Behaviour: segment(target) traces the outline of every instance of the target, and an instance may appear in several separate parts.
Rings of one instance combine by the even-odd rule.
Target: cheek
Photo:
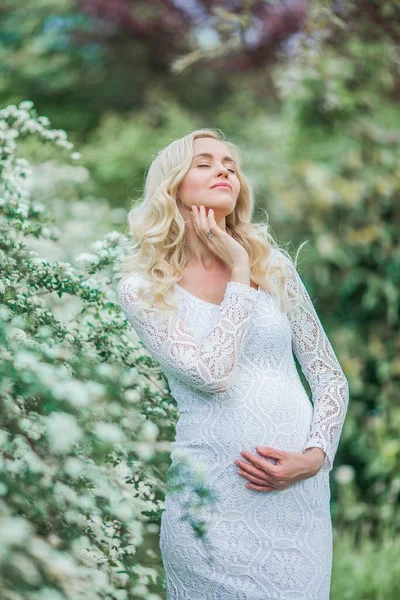
[[[204,189],[204,177],[200,177],[202,175],[194,172],[187,175],[181,183],[180,186],[180,191],[182,195],[191,194],[195,193]]]

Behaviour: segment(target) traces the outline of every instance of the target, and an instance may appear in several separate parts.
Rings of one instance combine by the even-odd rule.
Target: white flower
[[[351,483],[353,480],[355,475],[355,471],[353,467],[349,465],[340,465],[336,470],[334,475],[337,482],[338,483],[344,485]]]
[[[92,399],[98,400],[105,394],[106,390],[105,386],[95,381],[87,381],[86,384],[86,388],[88,393]]]
[[[67,400],[71,404],[76,407],[81,407],[85,406],[89,404],[91,400],[90,396],[87,391],[86,387],[84,383],[78,380],[72,379],[67,380],[58,382],[54,389],[53,393],[55,397],[62,400]]]
[[[29,117],[29,119],[25,121],[25,122],[22,128],[21,126],[21,131],[25,133],[27,130],[29,133],[40,132],[42,131],[42,126],[33,119]]]
[[[127,600],[128,597],[127,592],[126,590],[122,589],[117,589],[113,590],[113,600]]]
[[[46,338],[51,336],[52,334],[52,328],[46,325],[42,325],[38,328],[37,332],[37,336],[42,338]]]
[[[26,323],[25,319],[23,315],[14,315],[11,321],[11,325],[12,325],[17,328],[23,329]]]
[[[121,233],[117,231],[113,230],[115,231],[108,232],[105,237],[107,241],[114,242],[119,242],[122,238]],[[113,209],[112,214],[117,210],[121,212],[121,215],[125,216],[126,214],[126,210],[124,209]]]
[[[85,280],[80,283],[81,287],[89,290],[94,289],[98,289],[98,285],[97,281],[93,278],[88,278],[90,279]]]
[[[94,427],[94,432],[99,439],[106,443],[110,443],[112,444],[121,442],[123,439],[123,433],[120,428],[116,425],[112,423],[102,422],[97,422]]]
[[[80,537],[72,540],[71,543],[71,548],[79,553],[83,550],[87,549],[88,546],[90,546],[90,541],[87,535],[81,535]]]
[[[104,245],[102,241],[96,241],[92,243],[91,246],[94,249],[92,250],[98,251],[102,250],[104,247]]]
[[[65,600],[65,596],[63,593],[62,595],[54,588],[44,587],[42,588],[41,588],[39,592],[33,596],[31,597],[35,600]]]
[[[11,330],[11,332],[7,334],[7,339],[14,340],[17,342],[23,342],[27,339],[27,335],[26,332],[16,327]]]
[[[5,134],[3,137],[5,137],[5,139],[9,140],[17,138],[19,135],[19,133],[16,129],[10,128]]]
[[[67,138],[67,132],[66,134],[65,130],[59,129],[57,130],[53,130],[52,132],[54,136],[60,140],[66,140]]]
[[[193,465],[194,471],[194,477],[197,482],[201,483],[205,483],[206,481],[207,475],[209,471],[206,465],[201,463],[195,463],[197,464]]]
[[[146,461],[146,460],[150,460],[154,455],[155,451],[155,449],[154,445],[146,442],[136,442],[134,445],[135,450],[140,458],[141,458]]]
[[[7,517],[0,520],[1,542],[6,545],[12,546],[13,545],[22,545],[31,534],[32,530],[31,524],[22,517]]]
[[[23,370],[30,370],[34,371],[38,367],[39,363],[39,359],[32,353],[27,352],[23,351],[15,353],[14,361],[14,365],[16,369]]]
[[[125,522],[125,521],[129,521],[134,518],[135,514],[133,508],[127,504],[123,504],[118,506],[111,509],[112,514],[122,521]]]
[[[24,100],[19,103],[18,108],[22,110],[27,110],[27,111],[31,110],[34,106],[34,104],[32,101],[28,100]]]
[[[87,493],[86,495],[80,496],[78,500],[77,499],[77,503],[80,508],[81,509],[85,510],[92,509],[95,507],[95,500],[93,496],[89,496]]]
[[[79,264],[83,263],[84,264],[94,264],[98,263],[98,258],[96,255],[88,253],[81,253],[76,259],[76,263]]]
[[[51,124],[49,119],[48,118],[48,117],[43,116],[39,116],[37,119],[37,120],[43,127],[47,127]]]
[[[28,582],[33,585],[38,585],[41,581],[41,577],[37,568],[33,561],[22,553],[23,552],[14,553],[13,567],[19,572],[19,577],[22,577],[25,582]]]
[[[108,577],[106,573],[101,571],[98,567],[91,574],[92,580],[92,584],[95,590],[103,592],[106,586],[108,585],[109,581]],[[97,548],[95,552],[98,552]],[[107,560],[106,558],[105,556],[105,560]]]
[[[17,208],[16,207],[15,212],[19,215],[23,216],[25,218],[29,217],[28,216],[29,210],[29,206],[26,204],[21,202]]]
[[[73,445],[83,437],[83,433],[74,416],[67,413],[55,412],[50,415],[47,419],[47,433],[50,447],[53,452],[60,453],[68,452]]]
[[[112,365],[105,363],[100,363],[102,364],[97,365],[96,370],[98,374],[104,377],[111,377],[114,373],[114,368]]]
[[[132,594],[136,597],[140,597],[147,598],[148,596],[148,591],[147,587],[142,584],[138,584],[140,583],[136,584],[134,588],[131,589]]]
[[[151,441],[156,440],[159,433],[159,429],[157,425],[151,421],[147,420],[146,421],[143,425],[141,431],[142,435],[142,439],[145,440]]]
[[[4,305],[0,305],[0,320],[5,321],[9,320],[11,318],[12,314],[11,310],[6,306]]]
[[[52,229],[50,227],[44,226],[43,228],[42,226],[41,233],[42,237],[48,239],[46,238],[50,238],[52,233]]]
[[[47,571],[54,576],[59,579],[73,578],[77,576],[77,565],[72,557],[71,557],[66,554],[62,554],[59,552],[53,552],[53,554],[48,557],[45,566]]]
[[[124,371],[123,375],[122,373],[121,383],[123,386],[128,387],[133,384],[137,381],[139,375],[138,370],[134,367],[133,367],[128,371]]]
[[[34,202],[32,205],[32,209],[38,214],[43,214],[46,210],[46,208],[42,203],[38,202]]]
[[[80,459],[76,457],[68,457],[64,464],[64,470],[71,478],[76,478],[80,476],[85,467],[84,463]]]
[[[183,448],[175,448],[173,452],[174,456],[177,460],[182,460],[182,461],[188,458],[189,456],[189,452],[187,449]]]
[[[30,120],[30,115],[28,111],[24,108],[23,108],[19,110],[15,116],[16,116],[19,123],[23,122],[25,120]]]

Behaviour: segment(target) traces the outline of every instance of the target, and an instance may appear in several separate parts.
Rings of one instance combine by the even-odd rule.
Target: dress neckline
[[[181,286],[177,283],[173,284],[181,290],[186,294],[188,295],[199,302],[204,303],[204,304],[218,308],[220,308],[221,304],[216,304],[202,299],[196,296]],[[254,291],[260,291],[260,286],[258,286],[257,290],[254,289],[256,288],[250,288],[256,290]]]

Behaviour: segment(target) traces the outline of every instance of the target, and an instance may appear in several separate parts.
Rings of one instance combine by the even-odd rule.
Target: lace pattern
[[[139,312],[141,302],[136,292],[138,277],[130,276],[118,282],[118,298],[123,311],[144,344],[166,371],[190,386],[212,393],[222,393],[228,389],[239,357],[241,345],[247,329],[259,292],[248,285],[233,281],[228,282],[220,310],[218,321],[201,343],[185,325],[177,313],[165,315],[152,306]]]
[[[142,304],[137,295],[138,275],[131,275],[121,281],[117,292],[121,307],[142,342],[163,367],[180,413],[171,455],[172,463],[180,462],[175,450],[184,449],[194,461],[203,465],[208,484],[219,499],[213,509],[205,512],[213,566],[202,543],[186,520],[186,497],[168,492],[161,522],[160,545],[166,577],[167,600],[226,600],[234,597],[243,600],[329,600],[332,559],[332,530],[330,514],[329,471],[332,467],[348,405],[348,384],[305,287],[292,262],[282,252],[274,250],[271,259],[283,260],[290,296],[296,300],[288,314],[282,312],[278,296],[235,282],[229,282],[222,302],[219,306],[202,300],[177,288],[179,311],[165,314],[151,306],[140,310]],[[302,452],[309,447],[321,447],[326,454],[324,465],[317,475],[298,482],[281,491],[262,493],[247,488],[234,463],[243,448],[257,455],[256,445],[269,446],[288,451]],[[312,404],[301,381],[295,362],[296,356],[312,391]],[[187,472],[183,468],[177,476],[185,487]]]
[[[322,469],[329,472],[332,468],[349,402],[349,389],[348,382],[317,314],[312,301],[304,284],[294,265],[286,256],[279,252],[280,258],[285,262],[286,284],[296,299],[296,309],[289,312],[288,316],[291,324],[292,334],[292,347],[311,389],[314,409],[311,429],[305,448],[320,447],[326,455]]]

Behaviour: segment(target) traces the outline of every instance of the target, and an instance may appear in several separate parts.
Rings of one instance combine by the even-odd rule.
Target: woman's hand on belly
[[[318,473],[324,461],[325,455],[324,451],[319,448],[311,448],[312,452],[298,453],[279,450],[269,447],[256,446],[258,453],[265,457],[271,458],[276,460],[276,465],[247,451],[242,451],[241,454],[248,462],[241,460],[234,460],[235,464],[240,467],[238,474],[250,481],[245,486],[256,491],[276,491],[284,489],[297,482],[314,476]]]

